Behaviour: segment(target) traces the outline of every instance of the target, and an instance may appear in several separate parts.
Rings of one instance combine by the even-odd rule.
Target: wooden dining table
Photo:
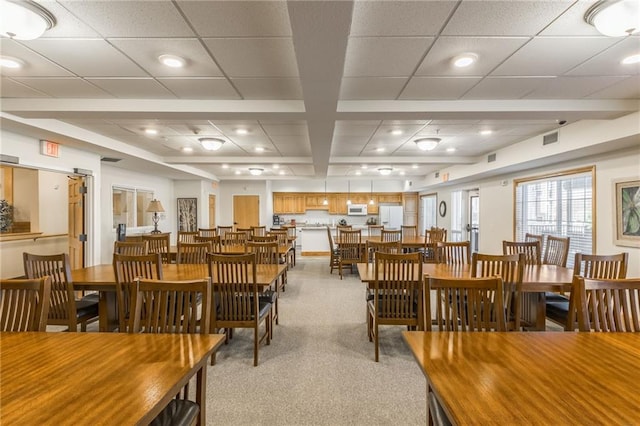
[[[640,381],[640,333],[532,332],[411,332],[403,331],[403,336],[427,380],[427,402],[431,391],[451,424],[486,424],[509,425],[523,424],[574,425],[637,425],[639,421],[640,393],[637,388]]]
[[[537,330],[546,330],[545,313],[546,307],[545,292],[570,292],[573,278],[573,269],[552,265],[525,265],[521,290],[523,294],[523,304],[521,308],[524,319],[533,328]],[[471,266],[467,264],[457,265],[438,263],[423,263],[423,275],[438,278],[469,278],[471,274]],[[371,285],[375,280],[374,263],[358,263],[357,267],[361,281]]]
[[[99,331],[110,331],[118,327],[118,320],[115,273],[112,264],[103,264],[72,270],[71,272],[73,284],[75,290],[99,291]],[[191,280],[209,277],[208,264],[162,264],[163,280]],[[256,284],[259,292],[281,277],[287,270],[287,264],[270,265],[260,264],[257,266]]]
[[[206,425],[207,362],[224,340],[224,335],[96,333],[61,333],[28,332],[24,333],[0,333],[0,364],[2,368],[0,392],[0,425],[97,425],[101,424],[124,425],[142,425],[151,422],[192,377],[196,376],[196,401],[200,407],[198,424]]]

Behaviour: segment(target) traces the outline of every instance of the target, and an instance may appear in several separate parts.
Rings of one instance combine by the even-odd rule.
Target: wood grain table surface
[[[196,399],[201,408],[200,424],[205,425],[206,405],[206,372],[208,359],[224,340],[224,335],[85,333],[0,333],[1,352],[0,425],[97,425],[101,424],[120,425],[148,424],[193,376],[197,375]]]
[[[640,423],[640,393],[637,388],[640,381],[640,333],[522,332],[405,332],[403,336],[427,380],[427,389],[431,388],[450,420],[455,424],[491,424],[508,425],[527,424],[572,425],[619,424],[631,425]]]

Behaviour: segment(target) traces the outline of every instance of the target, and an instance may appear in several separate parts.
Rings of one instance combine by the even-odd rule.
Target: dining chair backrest
[[[384,228],[384,226],[382,225],[368,225],[368,236],[371,237],[381,237],[381,232]]]
[[[127,242],[139,242],[143,241],[142,236],[143,235],[125,235],[125,237],[124,241]]]
[[[368,260],[373,263],[375,259],[375,253],[386,253],[397,254],[402,253],[402,246],[400,241],[382,241],[368,240],[366,243],[366,251]]]
[[[401,226],[402,238],[405,239],[414,238],[418,236],[417,226],[413,225],[403,225]]]
[[[525,233],[525,237],[524,241],[527,242],[533,242],[538,241],[540,244],[541,250],[544,246],[544,235],[537,234]]]
[[[558,237],[550,235],[547,237],[547,241],[544,252],[542,264],[549,264],[566,267],[570,245],[570,237]]]
[[[272,230],[268,231],[267,236],[275,236],[278,244],[278,246],[287,246],[288,244],[288,231],[283,229],[279,229],[277,230]]]
[[[507,328],[510,330],[519,330],[520,326],[521,312],[521,296],[524,266],[524,254],[496,255],[473,253],[471,265],[471,277],[475,278],[480,277],[487,277],[500,276],[503,281],[503,286],[504,304],[507,321]]]
[[[525,256],[525,263],[532,265],[541,265],[541,247],[539,241],[517,242],[507,241],[503,240],[503,254],[518,254],[523,253]]]
[[[133,256],[113,254],[113,262],[114,274],[116,281],[116,294],[118,306],[119,332],[126,332],[130,330],[132,318],[130,314],[131,310],[132,292],[134,291],[132,288],[138,278],[163,280],[162,267],[162,259],[160,253],[152,253],[147,255]]]
[[[470,241],[458,242],[448,242],[438,242],[436,254],[437,263],[442,263],[456,265],[464,265],[470,263]]]
[[[381,241],[401,241],[402,239],[402,231],[400,230],[388,230],[385,229],[381,230]]]
[[[211,296],[211,285],[210,278],[195,280],[177,281],[152,280],[137,278],[132,287],[132,312],[133,320],[130,332],[154,333],[187,334],[208,334],[210,330]]]
[[[149,254],[160,254],[163,263],[170,263],[170,233],[156,233],[158,234],[143,235],[143,240],[148,242],[148,250]]]
[[[221,240],[220,236],[195,236],[195,241],[200,243],[205,242],[210,244],[212,253],[213,252],[220,252],[221,248]]]
[[[328,241],[330,250],[330,273],[332,273],[334,269],[340,267],[339,262],[339,253],[334,244],[334,240],[333,236],[331,232],[331,228],[327,226]]]
[[[266,226],[251,226],[253,236],[266,236]]]
[[[229,246],[243,246],[247,243],[248,237],[247,232],[241,231],[227,231],[221,239],[221,244]]]
[[[277,242],[278,237],[274,234],[269,234],[271,235],[266,235],[262,236],[254,235],[251,239],[251,241],[258,242]]]
[[[246,246],[247,253],[254,253],[256,256],[256,264],[279,264],[278,245],[276,241],[266,242],[249,241]]]
[[[252,227],[246,228],[242,228],[238,227],[240,228],[236,228],[236,232],[244,232],[246,235],[247,241],[251,239],[253,237],[254,233],[254,228]]]
[[[180,242],[191,243],[195,242],[195,237],[199,235],[199,231],[178,231],[178,238],[177,242]]]
[[[132,242],[126,241],[114,241],[114,253],[132,255],[141,255],[148,254],[148,241],[133,241]]]
[[[51,292],[51,277],[46,276],[33,279],[4,279],[0,280],[0,331],[5,332],[36,331],[46,331],[47,319],[50,302]]]
[[[592,255],[576,253],[574,264],[574,275],[578,275],[585,278],[602,279],[622,279],[626,278],[628,259],[628,252],[624,252],[614,255]]]
[[[436,330],[443,331],[506,331],[506,317],[504,305],[503,282],[501,277],[463,278],[441,278],[427,277],[428,287],[425,298],[427,332],[432,330],[432,318]],[[435,318],[431,317],[431,303],[435,305]],[[435,300],[431,301],[431,296],[435,294]]]
[[[198,235],[201,237],[213,237],[218,235],[218,229],[216,228],[198,228]]]
[[[206,253],[213,251],[212,247],[210,242],[195,242],[191,243],[183,242],[178,242],[177,251],[176,263],[181,264],[206,264],[207,262]]]
[[[573,290],[577,295],[576,299],[578,322],[579,331],[629,332],[640,332],[640,278],[626,279],[591,279],[575,275],[573,282]]]
[[[447,229],[444,228],[432,227],[429,230],[429,242],[446,242],[447,240]]]

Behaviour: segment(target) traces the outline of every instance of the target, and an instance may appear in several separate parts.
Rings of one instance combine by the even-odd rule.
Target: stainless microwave
[[[352,204],[347,206],[347,214],[350,215],[354,216],[361,215],[359,216],[367,215],[367,205],[365,204]]]

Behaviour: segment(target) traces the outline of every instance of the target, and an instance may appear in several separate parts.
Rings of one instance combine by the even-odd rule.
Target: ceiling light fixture
[[[484,129],[486,130],[481,130],[480,133],[482,135],[489,135],[493,133],[493,131],[488,129]]]
[[[640,2],[637,0],[619,0],[615,1],[607,0],[600,0],[589,8],[584,16],[584,20],[595,27],[601,34],[612,37],[620,37],[634,34],[640,32]]]
[[[382,168],[378,168],[379,173],[384,176],[386,176],[390,175],[393,170],[391,167],[380,167]]]
[[[235,175],[240,175],[241,173],[241,171],[240,170],[236,170],[235,173]]]
[[[284,175],[287,173],[283,170],[280,170],[279,173],[279,175]]]
[[[640,63],[640,54],[634,54],[636,55],[632,55],[625,58],[621,61],[621,64],[626,65]]]
[[[355,175],[359,176],[363,173],[359,170],[357,170],[355,173]]]
[[[362,166],[361,164],[361,169],[366,169],[369,167],[365,164],[363,164]]]
[[[33,1],[18,1],[0,0],[0,35],[10,38],[20,40],[31,40],[39,38],[46,31],[56,25],[56,19],[48,10]]]
[[[256,147],[255,150],[255,152],[259,152],[260,153],[265,151],[266,150],[262,147]]]
[[[351,205],[352,203],[351,199],[350,198],[350,181],[348,181],[348,195],[346,203],[347,205]]]
[[[271,166],[275,169],[279,169],[280,165],[279,167],[279,164],[274,164]]]
[[[453,63],[455,67],[462,68],[467,67],[471,65],[476,62],[478,57],[476,54],[472,53],[463,53],[453,58]]]
[[[455,152],[456,150],[456,148],[454,147],[450,147],[446,149],[446,152]]]
[[[423,151],[430,151],[436,148],[440,142],[442,140],[439,138],[419,138],[421,139],[416,139],[415,142],[418,148]]]
[[[412,167],[413,169],[417,169],[420,167],[416,164],[413,164]]]
[[[244,135],[248,134],[248,130],[243,128],[239,128],[235,130],[235,133],[239,135]]]
[[[394,135],[402,135],[403,133],[403,131],[399,129],[395,129],[391,131],[391,134]]]
[[[183,153],[184,152],[188,152],[187,153],[193,152],[193,148],[192,147],[188,147],[186,146],[182,148]]]
[[[373,192],[373,180],[371,180],[370,185],[370,196],[369,205],[374,205]]]
[[[378,147],[377,149],[376,147],[376,152],[379,152],[380,153],[385,151],[385,148],[383,147]]]
[[[262,168],[252,167],[250,168],[249,169],[249,173],[254,176],[261,176],[264,170]]]
[[[23,64],[24,63],[20,60],[12,57],[5,56],[1,56],[0,59],[0,66],[4,68],[15,69],[17,69],[22,68]]]
[[[229,165],[227,164],[222,164],[222,168],[224,169],[228,169],[229,167]]]
[[[156,129],[148,128],[144,130],[145,133],[149,135],[157,135],[158,133],[158,131]]]
[[[225,141],[221,139],[215,138],[200,138],[198,139],[202,146],[205,150],[214,151],[218,150],[221,148]]]
[[[164,65],[173,68],[181,68],[185,66],[186,62],[183,58],[175,55],[167,54],[163,54],[158,57],[158,60]]]
[[[324,187],[324,194],[323,205],[328,205],[327,192],[327,183],[325,178]]]

